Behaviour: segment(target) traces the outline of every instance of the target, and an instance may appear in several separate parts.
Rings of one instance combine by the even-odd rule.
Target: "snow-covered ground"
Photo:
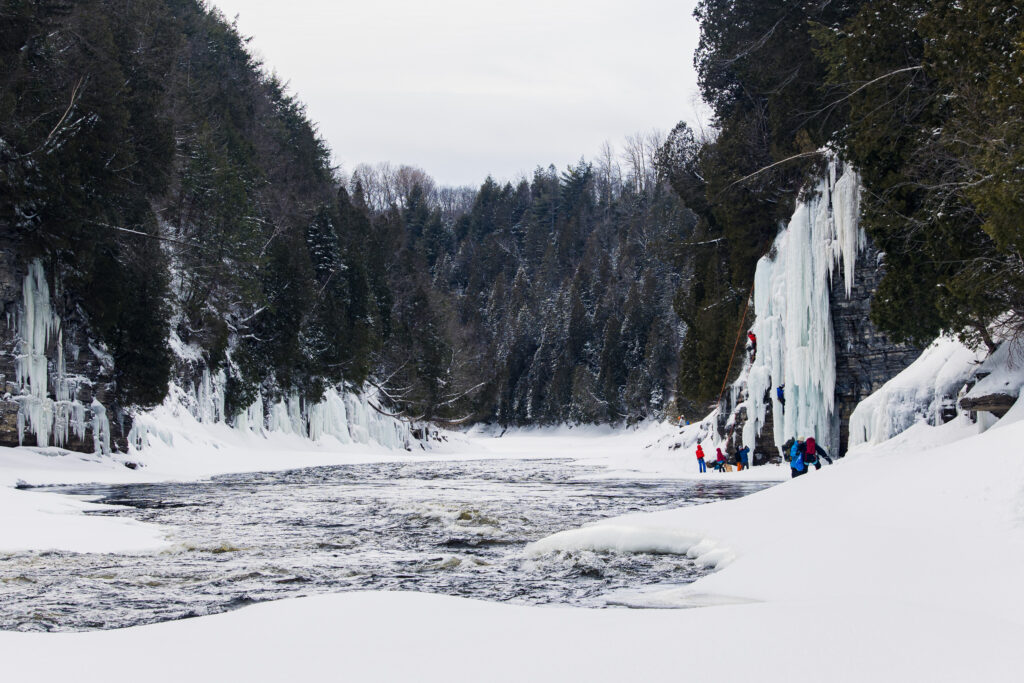
[[[1019,681],[1019,643],[1024,631],[1018,624],[996,623],[967,613],[951,620],[949,611],[874,600],[725,606],[698,610],[595,610],[519,607],[415,593],[347,593],[341,595],[267,603],[224,614],[117,631],[46,634],[0,633],[0,651],[9,680],[55,681],[106,681],[133,674],[154,682],[209,681],[380,681],[384,682],[661,681]]]
[[[742,499],[658,513],[622,517],[559,533],[528,547],[529,554],[552,549],[609,548],[687,553],[720,570],[684,588],[617,595],[622,604],[700,609],[659,610],[596,610],[520,607],[411,593],[352,593],[263,604],[220,615],[115,631],[68,634],[0,633],[0,657],[10,678],[99,680],[142,671],[152,680],[508,680],[622,680],[663,679],[787,681],[1018,681],[1024,661],[1024,477],[1024,407],[1018,406],[984,434],[963,418],[937,428],[922,423],[881,444],[860,446],[837,464]],[[325,448],[300,455],[257,455],[262,467],[282,458],[292,466],[320,458],[586,457],[615,470],[695,476],[692,449],[644,448],[656,437],[673,433],[668,426],[649,426],[643,430],[615,434],[598,430],[521,431],[498,438],[472,433],[450,454],[357,453]],[[6,453],[2,476],[57,481],[61,475],[24,462],[41,456],[21,452],[12,466]],[[115,472],[118,479],[176,474],[155,454],[142,470]],[[99,479],[100,466],[75,465],[75,477]],[[243,456],[224,449],[222,468]],[[9,494],[40,497],[42,493],[5,490]]]

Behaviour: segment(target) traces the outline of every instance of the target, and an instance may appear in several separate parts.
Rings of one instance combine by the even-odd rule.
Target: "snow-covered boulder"
[[[975,377],[977,381],[974,385],[960,401],[960,405],[964,410],[990,412],[996,417],[1004,416],[1017,400],[1024,381],[1024,356],[1013,342],[1005,342],[978,368]]]

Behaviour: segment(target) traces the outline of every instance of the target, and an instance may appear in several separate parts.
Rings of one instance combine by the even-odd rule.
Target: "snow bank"
[[[1020,353],[1021,349],[1012,342],[1004,342],[977,369],[976,375],[981,378],[964,397],[974,399],[995,394],[999,394],[1015,397],[1019,396],[1020,390],[1024,383],[1024,359]]]
[[[1021,627],[1018,623],[995,623],[947,609],[883,603],[868,596],[856,602],[727,605],[696,610],[591,610],[503,605],[429,594],[365,592],[264,603],[223,614],[135,628],[70,634],[0,633],[0,654],[9,677],[40,682],[104,681],[145,672],[145,678],[155,683],[189,681],[418,681],[422,683],[584,681],[602,682],[692,680],[698,681],[817,682],[907,681],[958,682],[973,680],[992,682],[1019,680]]]
[[[564,531],[528,545],[524,552],[528,556],[536,556],[557,551],[613,551],[623,553],[648,553],[685,554],[703,539],[699,536],[673,528],[657,528],[639,529],[633,526],[608,523],[577,529]]]
[[[867,239],[859,225],[860,178],[851,167],[840,173],[838,161],[832,161],[825,176],[807,197],[798,202],[787,227],[779,233],[768,255],[760,259],[755,270],[753,331],[758,340],[756,357],[734,386],[734,392],[747,394],[743,403],[748,417],[742,435],[743,444],[752,446],[766,421],[767,401],[771,401],[774,419],[774,442],[779,449],[791,437],[814,436],[832,452],[838,452],[838,422],[835,412],[835,346],[830,306],[831,277],[841,262],[847,296],[852,289],[856,260]],[[784,384],[786,405],[784,412],[776,396],[775,388]]]
[[[955,339],[943,337],[932,343],[917,360],[857,406],[850,419],[850,446],[881,443],[904,431],[917,422],[922,420],[934,426],[942,423],[943,412],[956,413],[957,394],[975,371],[984,354],[978,351],[972,351]]]
[[[0,553],[30,550],[62,550],[74,552],[99,552],[103,553],[134,552],[160,549],[167,545],[164,533],[157,525],[110,517],[86,517],[81,512],[114,509],[114,506],[102,505],[54,493],[32,492],[0,487]]]
[[[1024,587],[1018,579],[1024,570],[1024,466],[1019,444],[1024,440],[1024,421],[1017,420],[981,434],[964,416],[937,428],[922,423],[884,444],[853,449],[850,457],[790,482],[740,499],[669,511],[621,517],[544,539],[528,547],[529,554],[575,549],[610,550],[622,546],[625,538],[632,547],[671,547],[722,570],[674,593],[682,603],[692,593],[723,595],[776,604],[799,602],[853,604],[868,597],[885,605],[879,623],[898,605],[910,605],[924,613],[948,608],[993,625],[1024,626]],[[984,466],[971,456],[984,454]],[[666,593],[656,597],[664,605]]]

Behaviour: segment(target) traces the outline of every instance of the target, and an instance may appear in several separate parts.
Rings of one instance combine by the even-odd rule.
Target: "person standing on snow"
[[[817,471],[821,468],[819,457],[824,458],[830,465],[834,463],[827,453],[820,445],[816,444],[814,437],[808,437],[805,443],[805,464],[809,465],[813,464]]]
[[[745,469],[749,469],[748,457],[750,449],[747,445],[745,447],[739,450],[736,455],[738,467],[738,471],[741,471]]]
[[[706,466],[704,458],[705,454],[699,441],[696,450],[696,455],[699,465],[699,473],[706,473]]]
[[[805,443],[795,438],[789,452],[790,458],[791,478],[795,478],[804,474],[807,472],[807,466],[804,461],[805,449]]]
[[[717,448],[716,469],[721,472],[725,471],[726,463],[726,457],[721,448]]]

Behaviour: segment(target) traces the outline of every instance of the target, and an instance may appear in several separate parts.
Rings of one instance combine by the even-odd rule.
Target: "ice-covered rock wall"
[[[52,290],[43,262],[20,263],[13,250],[0,245],[0,307],[7,323],[0,328],[0,445],[58,446],[100,453],[129,449],[129,439],[136,448],[154,438],[171,443],[174,439],[176,417],[187,415],[192,422],[262,435],[277,432],[296,435],[319,442],[374,443],[390,448],[407,448],[411,442],[410,426],[383,413],[372,387],[356,393],[338,388],[328,390],[319,402],[304,401],[295,393],[265,406],[262,396],[238,415],[228,415],[225,406],[225,373],[205,370],[201,352],[172,335],[169,343],[181,366],[162,407],[128,416],[112,402],[113,360],[109,353],[86,337],[87,326],[73,307],[62,320],[60,296]]]
[[[791,220],[780,232],[768,254],[759,261],[755,275],[752,330],[758,338],[758,351],[752,363],[748,360],[730,395],[734,424],[741,425],[739,442],[751,446],[761,457],[778,455],[779,447],[790,438],[813,436],[834,454],[844,453],[850,443],[850,419],[856,405],[913,362],[921,350],[891,341],[871,324],[869,317],[871,299],[884,270],[884,259],[859,227],[860,183],[857,173],[833,160],[823,178],[797,203]],[[777,399],[777,387],[784,386],[785,406]]]
[[[860,182],[853,169],[841,170],[837,162],[832,162],[827,173],[808,196],[798,202],[788,225],[779,233],[769,253],[759,261],[755,272],[753,330],[758,340],[756,356],[738,382],[746,396],[741,404],[746,416],[742,437],[743,444],[754,444],[767,420],[767,411],[772,410],[773,442],[779,448],[788,438],[812,436],[832,450],[839,450],[836,412],[836,350],[830,302],[832,276],[841,268],[846,292],[853,289],[857,257],[867,240],[858,224]],[[784,386],[785,407],[777,400],[776,387]]]
[[[186,389],[173,383],[164,404],[156,409],[135,415],[133,426],[128,438],[134,448],[144,448],[157,439],[174,446],[175,434],[181,434],[182,417],[187,416],[194,424],[219,425],[241,432],[262,436],[273,434],[293,435],[317,442],[376,444],[391,449],[408,449],[412,441],[410,425],[384,413],[375,390],[368,386],[360,393],[332,388],[327,390],[321,400],[314,402],[304,400],[296,392],[265,405],[263,397],[259,395],[253,404],[235,416],[227,415],[225,409],[226,374],[222,371],[211,373],[204,368],[198,381]]]
[[[112,428],[106,407],[98,398],[93,381],[84,374],[68,371],[66,356],[69,350],[73,353],[72,363],[80,367],[83,363],[78,347],[65,338],[64,325],[57,311],[43,264],[38,259],[29,263],[21,282],[20,301],[7,301],[7,357],[0,367],[13,368],[14,382],[9,381],[4,371],[3,411],[15,412],[17,445],[28,443],[40,446],[73,446],[101,453],[109,453],[111,449]],[[9,429],[0,424],[0,443],[14,445]]]

